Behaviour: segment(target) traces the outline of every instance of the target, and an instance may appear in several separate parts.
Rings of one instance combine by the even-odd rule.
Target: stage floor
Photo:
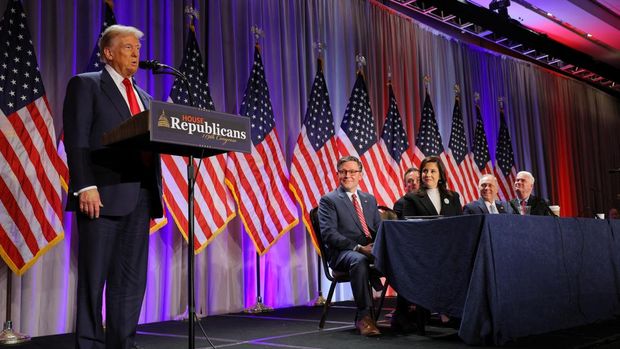
[[[201,323],[216,348],[269,348],[330,349],[401,348],[410,347],[421,349],[474,348],[464,344],[453,329],[429,326],[426,336],[397,334],[392,331],[384,315],[393,309],[394,299],[386,299],[386,306],[380,319],[379,326],[383,334],[374,338],[365,338],[357,334],[353,324],[355,310],[351,302],[336,303],[329,312],[325,329],[319,331],[318,326],[322,308],[306,306],[278,309],[270,313],[256,314],[247,314],[241,313],[212,316],[202,319]],[[607,349],[620,348],[620,319],[597,324],[524,338],[507,344],[504,348],[582,348],[593,347]],[[187,323],[179,320],[139,325],[137,340],[138,345],[146,349],[162,349],[187,348]],[[51,349],[74,349],[74,334],[50,336],[36,337],[27,343],[9,347],[28,349],[40,348]],[[196,348],[211,348],[197,325],[196,330]]]

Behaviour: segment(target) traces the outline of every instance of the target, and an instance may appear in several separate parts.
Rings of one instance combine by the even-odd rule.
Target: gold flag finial
[[[365,56],[361,55],[362,54],[357,54],[355,59],[356,61],[358,71],[361,72],[363,71],[363,67],[367,64]]]
[[[251,32],[252,32],[255,38],[256,43],[258,44],[259,39],[262,37],[264,37],[264,32],[261,28],[256,25],[253,25],[251,28]]]
[[[317,50],[318,56],[320,58],[322,58],[323,52],[326,48],[326,47],[325,43],[321,42],[317,42],[313,43],[313,48]]]
[[[195,32],[195,20],[199,20],[199,12],[191,6],[190,5],[186,6],[185,5],[184,14],[189,17],[189,29]]]
[[[313,44],[313,48],[317,50],[318,57],[317,61],[319,70],[322,71],[323,69],[323,52],[326,48],[325,44],[321,42],[316,42]]]

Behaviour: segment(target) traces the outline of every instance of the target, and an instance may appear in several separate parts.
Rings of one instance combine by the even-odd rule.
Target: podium
[[[195,318],[194,273],[194,253],[193,249],[194,235],[194,191],[195,177],[194,158],[204,158],[230,151],[251,153],[251,127],[249,117],[235,115],[213,111],[204,110],[188,106],[155,101],[151,101],[149,109],[130,118],[111,131],[103,134],[102,144],[107,146],[137,149],[163,154],[185,156],[189,157],[187,168],[188,188],[188,299],[189,324],[188,326],[189,348],[195,348],[194,324]]]
[[[151,100],[149,109],[130,118],[111,131],[103,134],[102,145],[139,149],[164,154],[187,156],[198,158],[208,157],[230,151],[250,153],[251,149],[250,122],[248,117],[213,111],[204,110],[188,106]]]

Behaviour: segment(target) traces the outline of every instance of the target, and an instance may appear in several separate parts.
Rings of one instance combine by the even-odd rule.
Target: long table
[[[395,290],[410,301],[433,311],[462,318],[458,334],[465,343],[474,345],[487,344],[500,345],[519,337],[573,327],[611,318],[620,313],[620,221],[512,215],[473,215],[421,221],[384,221],[378,233],[373,252],[376,257],[376,265],[386,276]]]

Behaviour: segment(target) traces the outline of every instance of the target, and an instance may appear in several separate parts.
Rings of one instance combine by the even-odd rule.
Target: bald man
[[[506,213],[510,214],[515,213],[508,202],[497,200],[498,188],[498,182],[495,176],[488,174],[484,174],[479,181],[479,186],[480,198],[465,205],[463,212],[465,214],[502,214]]]

